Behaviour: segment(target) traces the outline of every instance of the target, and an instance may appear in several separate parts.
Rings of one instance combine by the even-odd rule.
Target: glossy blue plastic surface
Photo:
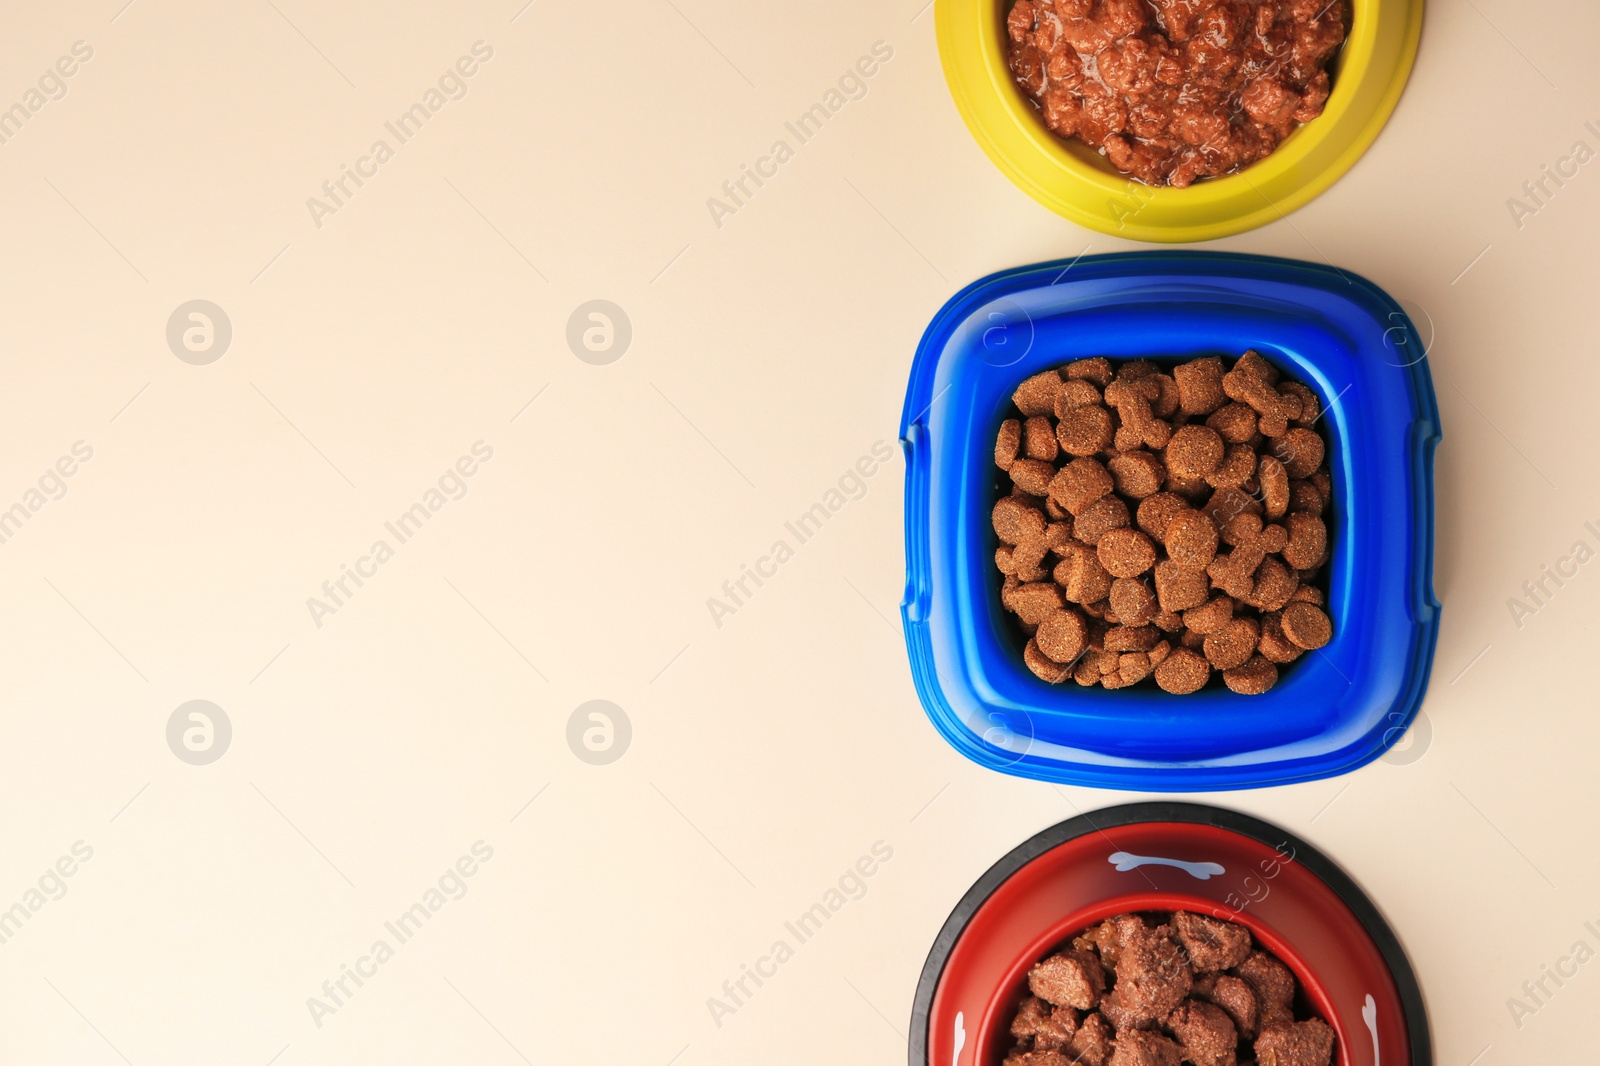
[[[915,355],[901,428],[907,463],[906,510],[907,586],[901,612],[916,686],[929,718],[952,745],[982,766],[1037,779],[1130,790],[1189,791],[1249,788],[1322,778],[1349,771],[1375,758],[1402,735],[1422,703],[1437,637],[1440,607],[1432,591],[1432,458],[1441,430],[1423,343],[1399,305],[1373,284],[1349,272],[1290,260],[1204,252],[1117,254],[1015,269],[978,281],[953,297],[930,324]],[[1325,571],[1335,635],[1331,643],[1283,668],[1279,683],[1265,695],[1241,697],[1217,685],[1188,696],[1171,696],[1148,684],[1115,691],[1046,684],[1028,671],[999,601],[990,510],[998,492],[992,445],[1016,384],[1030,375],[1080,357],[1149,358],[1166,364],[1209,353],[1234,357],[1251,348],[1321,395],[1334,499],[1328,515],[1331,559]]]

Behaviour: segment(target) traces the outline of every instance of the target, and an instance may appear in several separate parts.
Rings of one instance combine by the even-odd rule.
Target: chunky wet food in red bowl
[[[1063,822],[1019,846],[981,877],[946,921],[926,962],[914,1001],[909,1061],[914,1066],[1173,1066],[1190,1061],[1200,1066],[1431,1066],[1432,1051],[1421,994],[1403,950],[1381,915],[1349,877],[1303,841],[1267,823],[1217,807],[1152,802],[1113,808]]]

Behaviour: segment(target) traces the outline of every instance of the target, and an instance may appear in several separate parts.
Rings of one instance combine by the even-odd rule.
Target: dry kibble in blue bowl
[[[1018,618],[1016,644],[1027,668],[1046,682],[1122,689],[1149,679],[1167,693],[1187,695],[1205,688],[1215,671],[1231,692],[1260,696],[1277,684],[1278,667],[1332,639],[1331,620],[1313,603],[1290,603],[1303,585],[1314,590],[1328,552],[1326,500],[1312,479],[1325,474],[1326,445],[1314,428],[1322,413],[1314,393],[1249,350],[1230,364],[1216,355],[1176,363],[1168,373],[1149,360],[1081,360],[1027,377],[1011,395],[1015,416],[1003,419],[995,444],[995,466],[1006,474],[993,514],[1004,606]],[[1268,614],[1275,616],[1273,658],[1257,652]],[[1215,418],[1229,435],[1206,423]]]

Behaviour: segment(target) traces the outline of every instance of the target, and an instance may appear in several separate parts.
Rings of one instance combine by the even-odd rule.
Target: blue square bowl
[[[1422,703],[1438,633],[1439,605],[1432,591],[1432,458],[1441,430],[1423,343],[1400,306],[1375,285],[1349,272],[1295,261],[1219,253],[1175,252],[1108,255],[1009,270],[983,279],[952,297],[926,330],[914,359],[901,428],[907,460],[906,516],[907,584],[902,613],[913,676],[926,712],[944,737],[967,757],[990,768],[1037,779],[1130,790],[1191,791],[1257,787],[1334,776],[1371,761],[1402,735]],[[1020,644],[1000,604],[990,512],[998,491],[992,445],[1016,385],[1033,374],[1081,357],[1146,358],[1166,364],[1214,353],[1234,358],[1251,348],[1320,394],[1334,492],[1329,513],[1328,610],[1335,626],[1332,643],[1283,668],[1278,684],[1264,696],[1241,696],[1218,686],[1178,697],[1146,685],[1112,691],[1046,684],[1023,666]]]

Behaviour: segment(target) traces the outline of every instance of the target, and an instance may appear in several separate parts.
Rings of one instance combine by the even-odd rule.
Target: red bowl
[[[1293,971],[1302,989],[1304,1004],[1334,1027],[1338,1066],[1430,1066],[1433,1060],[1425,1010],[1414,974],[1394,934],[1373,905],[1350,878],[1308,844],[1266,822],[1209,806],[1145,802],[1098,811],[1051,827],[1014,850],[981,877],[947,920],[923,969],[913,1009],[910,1057],[911,1066],[999,1066],[1010,1046],[1009,1021],[1026,992],[1026,973],[1033,964],[1083,927],[1129,911],[1186,910],[1240,923]]]

